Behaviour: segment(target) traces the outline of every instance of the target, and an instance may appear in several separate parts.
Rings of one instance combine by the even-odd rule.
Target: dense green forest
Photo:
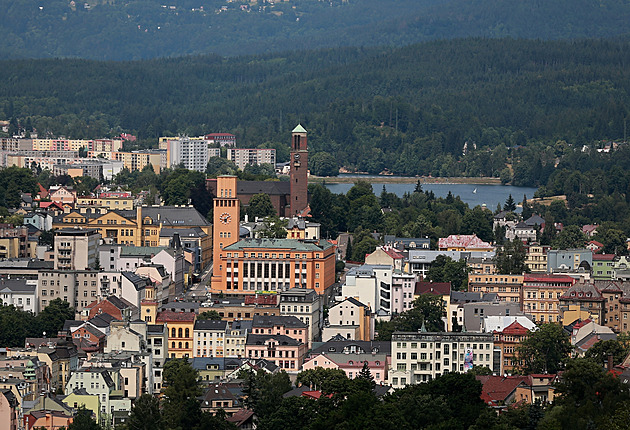
[[[90,0],[86,1],[54,0],[35,2],[24,0],[0,0],[0,32],[4,35],[0,58],[75,57],[108,60],[124,60],[211,53],[222,55],[258,54],[291,49],[305,50],[345,46],[401,46],[428,40],[468,37],[502,37],[547,39],[609,37],[627,34],[630,17],[630,4],[624,0],[538,0],[525,2],[518,0],[308,0],[267,1],[175,0],[167,2],[144,0]]]
[[[37,129],[40,136],[48,134],[72,137],[99,137],[131,130],[144,140],[177,133],[192,135],[219,131],[236,133],[239,146],[270,146],[286,149],[291,129],[300,121],[308,130],[310,151],[331,153],[341,167],[377,174],[386,169],[399,175],[468,176],[495,176],[518,185],[545,185],[556,161],[586,144],[594,150],[608,139],[623,140],[630,103],[630,43],[619,41],[537,41],[502,39],[467,39],[431,42],[400,48],[347,48],[232,58],[202,56],[132,62],[99,62],[84,60],[21,60],[0,62],[0,116],[27,130]]]

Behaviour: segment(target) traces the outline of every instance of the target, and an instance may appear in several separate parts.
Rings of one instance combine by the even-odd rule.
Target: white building
[[[193,329],[193,358],[200,357],[224,357],[224,343],[227,326],[227,321],[201,320],[196,320]]]
[[[101,407],[101,424],[112,423],[112,414],[116,411],[130,411],[131,407],[131,400],[123,398],[122,387],[120,373],[114,369],[101,368],[97,367],[87,367],[78,369],[72,373],[65,388],[65,395],[71,394],[74,390],[83,388],[88,394],[99,396]]]
[[[276,149],[258,148],[228,148],[227,153],[227,158],[235,163],[239,169],[244,170],[247,165],[272,164],[275,169],[276,157]]]
[[[204,138],[200,138],[178,137],[180,138],[164,140],[160,142],[160,149],[167,149],[167,161],[168,167],[176,167],[181,164],[187,169],[205,172],[208,162],[208,143]]]
[[[308,344],[312,346],[312,342],[320,340],[323,321],[323,302],[320,296],[314,291],[310,289],[300,288],[292,288],[280,294],[280,316],[294,316],[304,323],[308,325]]]
[[[3,305],[13,305],[18,309],[36,314],[38,312],[36,296],[37,280],[15,279],[0,279],[0,298]]]
[[[461,333],[447,332],[439,333],[418,331],[420,332],[396,332],[392,335],[391,364],[388,378],[393,388],[400,388],[410,384],[416,384],[430,381],[443,374],[450,372],[465,372],[464,364],[468,356],[469,364],[483,366],[493,370],[494,359],[493,355],[494,345],[492,333]]]
[[[375,312],[379,312],[391,315],[393,310],[392,303],[392,279],[393,271],[391,266],[381,265],[362,265],[362,266],[350,269],[346,275],[346,281],[342,288],[341,297],[336,300],[339,301],[352,297],[371,308]]]

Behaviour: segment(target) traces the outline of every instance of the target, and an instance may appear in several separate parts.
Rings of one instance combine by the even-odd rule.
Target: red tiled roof
[[[604,246],[603,244],[597,241],[591,240],[593,241],[589,241],[588,244],[593,244],[600,248]]]
[[[390,248],[382,247],[382,250],[393,259],[403,259],[404,257],[403,255]]]
[[[481,248],[492,249],[492,246],[488,243],[483,241],[473,234],[474,235],[451,235],[445,238],[440,238],[438,242],[438,246],[440,249],[445,248],[450,248],[454,247],[461,248]]]
[[[509,334],[522,335],[527,334],[529,330],[516,321],[515,321],[503,329],[502,333],[505,334]]]
[[[573,330],[578,329],[591,322],[593,321],[589,318],[585,320],[577,323],[573,326]]]
[[[615,257],[615,254],[594,254],[593,256],[593,260],[608,261],[613,261]]]
[[[175,312],[166,310],[168,311],[163,311],[158,313],[156,320],[158,323],[171,322],[194,322],[195,318],[195,314],[191,312]]]
[[[576,279],[566,275],[562,275],[530,274],[524,274],[524,282],[545,282],[549,283],[556,282],[570,282],[572,285]]]
[[[500,376],[478,376],[475,378],[483,384],[482,389],[482,398],[486,403],[495,402],[505,402],[508,397],[512,394],[518,385],[527,381],[528,376],[510,376],[506,377]]]
[[[240,409],[235,413],[231,416],[226,418],[226,420],[233,423],[238,427],[242,425],[244,423],[254,415],[254,411],[247,409]]]
[[[416,282],[414,295],[426,294],[449,295],[451,291],[451,282],[432,282],[420,281]]]
[[[303,397],[306,397],[316,399],[318,399],[324,394],[320,391],[304,391],[302,394]],[[327,397],[331,398],[332,396],[332,394],[328,394]]]

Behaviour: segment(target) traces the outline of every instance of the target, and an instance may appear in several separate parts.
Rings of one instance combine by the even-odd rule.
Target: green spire
[[[420,332],[424,333],[428,332],[427,331],[424,320],[423,320],[421,328],[420,327]]]
[[[307,131],[300,125],[302,124],[298,124],[293,130],[292,133],[307,133]]]

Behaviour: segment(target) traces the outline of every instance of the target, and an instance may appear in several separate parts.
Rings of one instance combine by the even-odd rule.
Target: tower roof
[[[307,131],[300,125],[302,124],[298,124],[293,130],[292,133],[307,133]]]

